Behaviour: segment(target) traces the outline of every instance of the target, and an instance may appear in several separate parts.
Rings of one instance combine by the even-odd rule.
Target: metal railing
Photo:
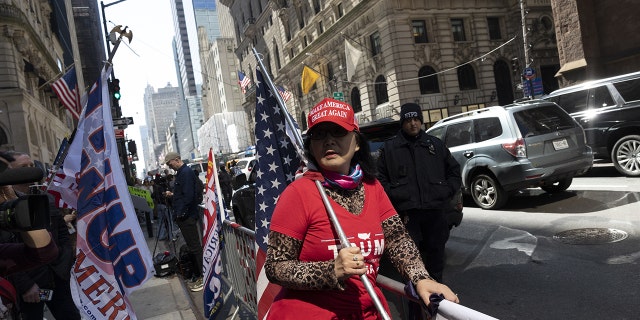
[[[228,277],[227,282],[231,288],[231,292],[238,303],[238,307],[230,319],[234,319],[242,305],[257,318],[256,259],[255,232],[229,220],[224,220],[222,228],[222,233],[224,241],[224,248],[221,253],[223,267]],[[450,320],[464,319],[491,320],[495,318],[455,303],[444,300],[439,304],[437,320],[442,318]],[[409,301],[418,302],[404,293],[404,284],[382,275],[378,275],[376,282],[386,296],[391,296],[397,298],[400,317],[404,318],[407,313],[406,305]]]

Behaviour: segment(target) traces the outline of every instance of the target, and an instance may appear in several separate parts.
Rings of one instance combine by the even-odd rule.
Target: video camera
[[[49,210],[48,197],[43,194],[39,194],[35,195],[29,194],[0,204],[0,229],[11,231],[26,231],[42,229],[46,229],[49,224]],[[33,167],[13,168],[8,168],[7,163],[0,161],[0,186],[15,185],[40,181],[43,177],[44,173],[41,169]]]

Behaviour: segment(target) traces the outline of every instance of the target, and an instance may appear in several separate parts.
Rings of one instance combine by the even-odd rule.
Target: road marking
[[[626,185],[597,185],[591,184],[585,185],[575,184],[576,183],[572,184],[570,188],[575,188],[573,187],[582,188],[627,188],[630,186]]]
[[[637,260],[640,259],[640,252],[636,252],[630,254],[613,257],[607,259],[607,263],[610,264],[628,264],[633,263]]]

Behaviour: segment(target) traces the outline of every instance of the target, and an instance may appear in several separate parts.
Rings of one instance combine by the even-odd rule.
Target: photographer
[[[23,271],[46,263],[55,259],[58,253],[58,249],[55,243],[51,239],[49,232],[45,229],[38,229],[36,230],[24,230],[20,231],[20,235],[23,240],[23,243],[0,243],[0,276],[5,276],[19,271]],[[8,215],[7,205],[13,204],[17,201],[17,197],[13,191],[12,187],[7,185],[12,183],[16,180],[20,180],[22,175],[29,170],[14,170],[8,169],[9,163],[13,158],[4,152],[0,152],[0,209],[0,213],[4,216]],[[8,233],[10,227],[2,223],[0,226],[0,232],[4,233]],[[20,174],[14,175],[10,175],[17,172]],[[42,173],[40,173],[40,180],[42,177]]]
[[[73,302],[70,289],[70,271],[74,258],[74,254],[71,244],[69,231],[59,208],[55,206],[53,196],[46,194],[48,203],[44,204],[48,207],[50,221],[48,227],[59,250],[55,259],[46,265],[24,272],[16,273],[8,277],[17,291],[21,309],[22,319],[43,319],[45,302],[56,319],[80,319],[79,313]],[[28,154],[16,152],[7,152],[13,159],[10,163],[10,168],[34,168],[34,163]],[[37,194],[38,190],[34,188],[30,189],[31,183],[13,184],[13,190],[17,196],[28,196]],[[24,240],[17,235],[17,241]]]

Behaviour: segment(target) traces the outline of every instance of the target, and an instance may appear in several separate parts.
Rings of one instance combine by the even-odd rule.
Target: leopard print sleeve
[[[264,266],[266,275],[270,282],[280,285],[287,288],[302,290],[316,290],[343,289],[342,284],[338,280],[335,274],[334,267],[334,261],[304,262],[297,260],[302,248],[302,241],[296,239],[274,231],[270,231],[269,236],[266,261]]]
[[[385,238],[385,253],[390,259],[395,268],[399,271],[404,279],[410,279],[415,286],[419,280],[428,279],[432,279],[429,275],[422,261],[417,247],[407,232],[399,216],[397,214],[383,221],[382,225]]]

